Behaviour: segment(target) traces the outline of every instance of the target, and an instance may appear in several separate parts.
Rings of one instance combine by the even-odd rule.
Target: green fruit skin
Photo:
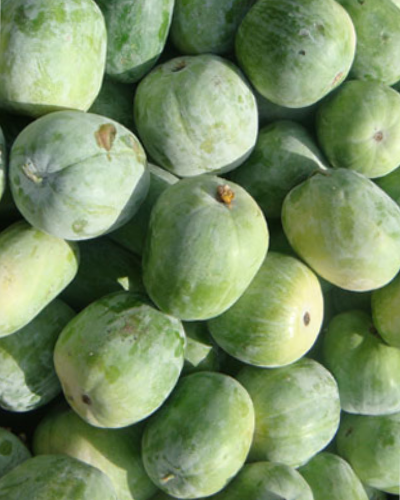
[[[258,115],[255,97],[238,68],[228,61],[213,55],[206,54],[195,56],[185,56],[173,59],[157,67],[141,81],[138,86],[134,102],[134,116],[139,135],[149,154],[158,164],[179,177],[190,177],[206,173],[222,173],[232,170],[241,164],[250,154],[255,145],[258,131]]]
[[[145,469],[154,483],[161,489],[174,497],[190,499],[211,495],[221,490],[243,465],[249,451],[254,431],[254,410],[249,395],[237,381],[225,375],[209,372],[199,372],[187,376],[181,379],[170,399],[148,423],[143,436],[142,453]]]
[[[70,240],[79,240],[95,238],[121,226],[135,214],[147,194],[149,182],[149,174],[146,164],[146,155],[140,143],[128,129],[110,119],[96,115],[74,111],[62,111],[45,116],[29,125],[18,137],[12,148],[10,166],[10,180],[13,196],[19,210],[31,224],[51,234]]]
[[[316,120],[316,128],[319,142],[323,150],[333,167],[351,169],[371,178],[384,176],[400,166],[400,95],[393,89],[379,83],[353,80],[345,82],[338,91],[324,101],[318,109]]]
[[[259,500],[257,499],[268,500],[288,499],[295,500],[314,500],[312,492],[309,486],[299,473],[294,469],[286,465],[268,462],[260,462],[245,465],[239,473],[227,487],[223,491],[212,497],[213,500]]]
[[[2,130],[0,126],[0,202],[1,200],[6,188],[6,172],[7,158],[6,143],[4,135]]]
[[[344,414],[336,440],[339,454],[348,461],[361,481],[367,485],[385,492],[395,494],[399,494],[400,442],[400,413],[386,416],[369,416]]]
[[[219,371],[220,365],[220,355],[218,347],[216,346],[211,337],[209,331],[205,322],[188,322],[183,324],[187,339],[185,354],[185,363],[183,369],[182,374],[185,375],[199,371]]]
[[[269,252],[263,264],[248,288],[235,304],[224,313],[209,321],[210,332],[217,344],[234,357],[248,364],[264,367],[276,367],[290,364],[299,359],[312,347],[320,331],[323,318],[323,296],[318,279],[313,272],[298,259],[274,252]]]
[[[380,337],[375,334],[375,329],[370,316],[363,311],[353,311],[340,314],[334,317],[330,324],[324,337],[323,346],[324,363],[334,376],[338,384],[342,409],[349,413],[369,415],[384,415],[400,411],[400,350],[385,344]]]
[[[243,18],[254,2],[254,0],[221,0],[217,2],[208,0],[176,0],[171,28],[171,37],[172,41],[181,54],[203,54],[207,53],[222,54],[233,51],[235,34]]]
[[[92,500],[96,499],[107,500],[118,500],[115,491],[109,478],[96,468],[70,457],[59,455],[48,455],[44,456],[38,456],[25,461],[0,479],[0,500]]]
[[[135,256],[106,237],[78,243],[80,251],[80,265],[76,277],[62,293],[61,297],[76,310],[81,310],[107,294],[124,290],[134,293],[145,293],[140,262]]]
[[[249,457],[250,462],[268,460],[296,467],[304,464],[327,445],[335,435],[339,424],[340,412],[339,392],[335,379],[322,365],[310,359],[303,358],[295,363],[286,367],[269,370],[247,366],[240,371],[237,378],[248,391],[254,404],[256,419],[255,433]]]
[[[4,0],[1,7],[2,25],[0,41],[0,106],[14,112],[37,116],[65,108],[87,111],[100,91],[105,67],[107,34],[104,19],[99,9],[93,0],[57,0],[50,2],[46,0]]]
[[[299,470],[300,473],[311,487],[314,496],[314,500],[368,500],[367,494],[361,482],[349,464],[344,460],[338,456],[333,454],[324,452],[317,455],[309,462]]]
[[[169,186],[176,183],[179,179],[177,177],[165,170],[149,163],[150,179],[150,184],[148,193],[144,201],[141,205],[138,211],[131,220],[115,231],[108,236],[125,248],[138,255],[142,256],[149,224],[151,212],[157,200],[163,191]]]
[[[30,323],[13,334],[0,339],[0,407],[13,412],[23,412],[30,411],[46,404],[61,392],[60,384],[55,372],[53,361],[54,346],[61,331],[75,315],[73,310],[59,299],[55,299],[38,314]]]
[[[355,31],[350,18],[345,9],[333,0],[324,1],[316,0],[260,0],[252,8],[245,17],[236,35],[236,55],[240,65],[251,82],[261,95],[278,105],[295,108],[305,107],[314,104],[335,88],[346,78],[354,58],[356,41]]]
[[[288,121],[278,121],[260,130],[255,148],[249,158],[229,175],[230,179],[243,187],[252,195],[259,205],[267,218],[280,218],[284,199],[291,189],[305,180],[314,172],[320,170],[326,170],[326,164],[313,139],[310,134],[302,125]]]
[[[374,80],[389,85],[396,83],[400,78],[400,63],[397,58],[400,47],[400,13],[398,0],[370,0],[361,2],[357,0],[337,0],[347,10],[355,27],[357,38],[357,48],[354,62],[350,74],[352,78],[360,80]]]
[[[375,183],[389,196],[400,206],[400,168],[396,168],[395,170],[388,174],[380,178],[374,180]]]
[[[143,259],[143,277],[146,290],[151,298],[162,311],[188,321],[209,319],[223,313],[240,297],[249,285],[261,266],[268,249],[269,237],[267,225],[261,210],[249,194],[238,185],[214,176],[205,175],[190,179],[185,179],[170,187],[161,195],[152,211]],[[218,186],[227,186],[234,194],[234,199],[228,205],[220,199],[218,193]]]
[[[73,279],[77,272],[79,260],[79,251],[76,245],[47,234],[30,226],[26,222],[22,221],[11,226],[0,234],[0,337],[7,336],[21,329],[36,317]]]
[[[97,0],[106,20],[108,39],[106,73],[112,79],[125,83],[133,83],[139,80],[152,68],[163,51],[169,31],[175,0]]]
[[[282,212],[282,221],[285,233],[292,247],[307,263],[310,267],[326,280],[339,287],[351,291],[369,291],[383,286],[393,279],[400,269],[400,208],[381,190],[371,181],[360,174],[346,169],[336,169],[324,175],[315,175],[291,191],[285,199]]]
[[[5,429],[0,427],[0,478],[24,461],[31,457],[31,453],[18,437],[11,432]]]
[[[57,342],[54,353],[55,368],[68,402],[78,415],[90,424],[99,427],[116,428],[128,426],[145,418],[155,411],[166,399],[176,384],[184,363],[185,335],[181,322],[175,318],[165,315],[146,303],[140,296],[124,292],[118,292],[107,296],[93,303],[76,316],[62,332]]]
[[[99,115],[110,118],[130,130],[135,131],[132,108],[135,89],[135,85],[128,85],[116,82],[106,77],[103,82],[100,92],[93,103],[89,110],[90,113]]]
[[[34,432],[33,447],[35,455],[63,454],[75,458],[95,467],[107,475],[113,484],[119,500],[149,500],[157,490],[155,486],[146,475],[142,462],[140,452],[141,432],[139,428],[134,426],[123,429],[101,429],[93,427],[82,420],[71,410],[60,409],[46,415]]]
[[[400,348],[400,314],[398,306],[400,298],[400,275],[399,275],[387,285],[380,289],[373,292],[371,301],[372,307],[372,315],[374,324],[380,335],[386,343],[393,347]]]

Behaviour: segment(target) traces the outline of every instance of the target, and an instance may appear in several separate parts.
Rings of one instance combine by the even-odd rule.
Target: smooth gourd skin
[[[342,409],[349,413],[369,415],[383,415],[400,412],[400,349],[388,346],[377,333],[373,324],[370,315],[361,311],[350,311],[335,316],[330,323],[323,339],[324,364],[334,375],[338,384]]]
[[[24,217],[33,225],[51,234],[70,240],[79,240],[95,238],[121,226],[134,215],[148,192],[149,178],[145,153],[139,141],[128,129],[108,118],[97,115],[75,111],[60,111],[41,118],[24,129],[13,145],[10,162],[10,182],[15,202]]]
[[[294,467],[302,465],[325,447],[335,435],[339,424],[340,412],[339,392],[335,379],[322,365],[310,359],[304,358],[291,365],[271,370],[247,366],[242,369],[237,376],[238,381],[248,390],[254,404],[256,419],[255,433],[248,461],[254,462],[264,460],[282,463]]]
[[[232,51],[234,47],[235,34],[243,18],[255,0],[220,0],[216,2],[212,0],[176,0],[171,28],[171,39],[181,54],[202,54],[206,53],[223,54]]]
[[[400,442],[400,412],[392,415],[382,416],[369,416],[344,414],[336,440],[339,454],[348,461],[361,481],[367,485],[388,493],[399,494]]]
[[[357,39],[357,48],[354,62],[350,74],[351,78],[366,80],[373,80],[381,82],[387,85],[392,85],[400,79],[400,63],[397,57],[400,47],[400,5],[398,0],[370,0],[366,1],[352,0],[337,0],[348,12],[355,27]]]
[[[213,500],[276,500],[289,498],[292,500],[315,500],[310,487],[298,472],[293,468],[283,464],[268,462],[258,462],[256,463],[246,464],[235,478],[229,484],[223,491],[212,497]]]
[[[140,447],[142,431],[138,426],[133,426],[122,429],[101,429],[91,426],[83,420],[72,410],[65,408],[56,408],[58,409],[48,413],[35,430],[33,441],[33,448],[35,455],[61,454],[70,456],[95,467],[107,475],[112,482],[119,500],[148,500],[153,497],[157,490],[156,486],[152,483],[145,472],[141,458]]]
[[[209,321],[208,325],[215,341],[227,352],[243,362],[262,367],[274,367],[287,365],[298,360],[312,347],[319,333],[323,318],[323,296],[318,279],[310,269],[297,259],[279,253],[269,252],[260,269],[247,289],[234,305],[221,315]]]
[[[208,319],[223,313],[240,297],[255,276],[265,257],[268,247],[269,238],[267,225],[261,210],[248,193],[239,186],[224,179],[209,175],[205,175],[190,179],[185,179],[169,187],[159,198],[152,212],[143,259],[143,278],[146,289],[150,297],[162,311],[187,321]],[[224,203],[218,191],[226,189],[228,197]]]
[[[109,234],[109,237],[128,250],[136,254],[142,256],[149,224],[151,212],[157,200],[163,191],[169,186],[176,183],[179,179],[169,172],[155,165],[148,163],[150,175],[150,184],[148,193],[144,201],[141,205],[137,213],[128,222],[118,229]]]
[[[400,276],[398,275],[386,286],[373,292],[371,301],[372,307],[372,315],[375,326],[383,340],[388,344],[396,348],[400,348],[400,313],[398,305],[400,298]]]
[[[247,392],[234,378],[218,373],[200,372],[186,376],[181,379],[171,397],[155,416],[150,419],[143,436],[142,453],[145,469],[154,483],[161,489],[174,497],[190,499],[206,497],[220,491],[244,464],[251,444],[254,428],[254,414],[253,405]]]
[[[96,499],[107,500],[118,500],[116,493],[109,478],[96,468],[70,457],[61,455],[46,455],[28,459],[0,479],[0,500],[20,500],[24,499],[35,500],[92,500]]]
[[[400,207],[370,180],[355,172],[345,169],[331,169],[330,171],[315,175],[292,190],[285,199],[282,212],[282,221],[285,233],[291,245],[313,270],[332,284],[350,291],[369,291],[383,286],[393,279],[400,269]]]
[[[354,80],[346,82],[333,95],[328,97],[319,107],[316,117],[316,130],[320,145],[331,165],[338,168],[348,168],[358,172],[370,178],[375,178],[387,175],[400,165],[400,96],[398,92],[380,83]]]
[[[238,30],[235,43],[237,58],[241,67],[256,89],[265,97],[274,103],[285,107],[300,108],[314,104],[335,88],[346,78],[354,58],[356,41],[355,31],[350,17],[342,6],[333,0],[324,1],[316,0],[259,0],[248,12]]]
[[[338,456],[331,453],[323,452],[314,457],[304,466],[299,469],[300,473],[311,487],[314,498],[314,500],[368,500],[367,494],[360,480],[347,462]]]
[[[220,173],[232,170],[241,164],[250,154],[255,144],[258,131],[258,115],[255,97],[239,69],[229,61],[214,55],[203,55],[178,57],[158,66],[139,83],[134,102],[135,123],[140,137],[149,154],[157,164],[179,177],[190,177],[205,173]]]
[[[0,428],[0,478],[24,461],[31,457],[31,453],[18,437],[8,430],[4,428]]]
[[[78,415],[92,425],[99,427],[114,428],[126,427],[147,417],[160,407],[176,384],[184,363],[185,334],[180,321],[157,310],[140,296],[126,292],[119,292],[106,296],[91,304],[74,318],[63,330],[57,342],[54,352],[55,368],[67,400]]]
[[[133,83],[141,79],[156,63],[164,48],[170,27],[175,0],[97,0],[105,18],[108,36],[106,74],[111,78],[122,83]]]
[[[13,334],[0,339],[0,407],[9,411],[18,412],[27,412],[40,407],[49,402],[61,392],[61,387],[54,368],[53,353],[56,342],[61,331],[75,315],[74,311],[66,304],[57,298],[41,311],[30,323]]]
[[[31,0],[3,0],[1,8],[2,24],[0,43],[0,106],[11,111],[34,116],[38,116],[61,109],[77,109],[87,111],[100,91],[105,67],[107,35],[104,19],[94,0]]]
[[[73,279],[77,272],[79,261],[79,251],[76,245],[50,235],[32,227],[24,221],[13,224],[0,234],[0,337],[12,334],[26,325],[36,317]]]
[[[60,297],[78,312],[95,301],[108,294],[124,290],[134,293],[145,293],[140,262],[135,256],[106,237],[93,240],[78,242],[80,253],[80,264],[77,275],[67,288],[62,293]]]
[[[260,130],[255,148],[249,158],[229,175],[230,179],[245,188],[254,198],[260,206],[267,218],[280,218],[284,199],[291,189],[305,180],[314,172],[320,170],[326,170],[326,162],[309,132],[300,124],[286,120],[282,120],[271,124]]]

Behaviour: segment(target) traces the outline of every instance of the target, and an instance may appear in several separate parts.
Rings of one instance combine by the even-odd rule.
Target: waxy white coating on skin
[[[0,104],[10,110],[36,116],[64,108],[86,110],[91,106],[100,89],[105,68],[107,35],[104,19],[99,8],[93,0],[29,0],[3,0],[1,8],[2,21],[0,43]]]
[[[175,58],[157,67],[139,83],[134,104],[135,121],[139,135],[150,155],[160,165],[179,177],[191,177],[204,173],[227,172],[239,166],[250,154],[255,144],[258,131],[258,116],[255,98],[239,69],[230,62],[214,55],[200,55]]]

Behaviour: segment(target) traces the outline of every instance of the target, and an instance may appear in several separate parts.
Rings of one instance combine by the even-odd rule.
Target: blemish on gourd
[[[175,475],[172,473],[171,473],[167,475],[162,478],[161,481],[162,484],[166,484],[175,478]]]
[[[233,199],[234,201],[235,195],[235,194],[233,190],[227,185],[221,185],[217,187],[217,198],[220,202],[225,204],[228,208],[231,208]]]
[[[383,139],[383,135],[382,131],[377,131],[374,135],[373,137],[376,142],[381,142]]]
[[[308,326],[310,324],[311,318],[309,312],[306,312],[303,317],[303,321],[305,326]]]
[[[335,77],[333,80],[332,85],[333,86],[334,86],[341,80],[343,76],[343,72],[339,72]]]
[[[82,402],[85,404],[90,406],[92,403],[92,402],[89,396],[85,394],[83,394],[82,397]]]
[[[184,60],[178,60],[174,66],[171,71],[174,73],[178,72],[182,70],[186,67],[186,61]]]
[[[113,124],[109,123],[110,124],[105,124],[101,125],[97,132],[95,134],[95,138],[98,146],[104,149],[108,152],[111,150],[117,134],[116,128]]]
[[[36,166],[30,160],[26,160],[28,161],[22,166],[22,170],[26,177],[33,182],[37,184],[38,184],[42,183],[43,179],[38,173]]]

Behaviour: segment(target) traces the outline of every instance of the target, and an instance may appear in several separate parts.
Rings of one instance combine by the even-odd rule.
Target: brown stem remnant
[[[233,200],[235,198],[235,194],[233,190],[227,185],[221,185],[217,187],[218,202],[219,201],[224,204],[227,205],[229,209],[230,208]]]
[[[161,483],[164,484],[168,483],[169,482],[175,478],[176,477],[173,473],[169,473],[171,474],[168,474],[161,479]]]
[[[35,184],[39,184],[43,182],[43,178],[38,175],[37,170],[34,164],[28,160],[22,167],[23,172],[27,178],[34,182]]]
[[[303,321],[306,327],[307,326],[310,324],[311,318],[309,312],[306,312],[303,317]]]

